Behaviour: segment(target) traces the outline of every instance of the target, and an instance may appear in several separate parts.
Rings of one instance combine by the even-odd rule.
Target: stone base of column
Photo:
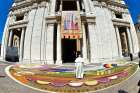
[[[24,60],[19,60],[19,63],[22,64],[31,64],[31,60],[29,59],[22,59]]]
[[[91,58],[90,63],[100,63],[99,59],[97,58]]]
[[[118,56],[121,58],[123,58],[123,56],[121,55]]]
[[[4,56],[0,56],[0,57],[1,60],[5,60],[5,57]]]
[[[88,59],[84,59],[84,64],[90,64],[90,63]]]
[[[56,65],[62,65],[62,60],[57,60],[56,63]]]
[[[47,60],[47,64],[51,65],[55,63],[54,62],[53,60]]]
[[[3,60],[3,58],[4,57],[0,56],[0,60]]]

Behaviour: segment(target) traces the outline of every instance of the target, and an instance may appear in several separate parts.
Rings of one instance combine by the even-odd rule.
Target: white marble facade
[[[129,12],[126,5],[123,1],[118,2],[118,0],[15,0],[15,2],[12,7],[9,13],[3,34],[2,43],[1,55],[5,61],[7,51],[6,50],[8,46],[14,47],[8,43],[13,42],[15,36],[11,36],[10,31],[14,33],[19,36],[20,40],[18,53],[19,58],[19,62],[24,63],[29,63],[62,64],[63,62],[62,55],[63,47],[62,49],[61,32],[61,14],[63,5],[61,2],[66,1],[76,1],[78,7],[77,11],[79,11],[81,15],[81,27],[83,36],[82,39],[82,48],[81,52],[86,63],[94,63],[101,62],[101,60],[109,59],[117,59],[125,57],[123,53],[126,50],[123,50],[123,45],[121,39],[121,33],[125,33],[127,41],[127,45],[126,54],[128,53],[137,54],[139,50],[138,47],[138,41],[135,29]],[[56,44],[56,47],[54,47],[54,40]],[[56,2],[60,1],[60,5]],[[19,31],[20,35],[17,34]],[[54,38],[55,34],[57,36]],[[55,8],[59,7],[59,9]],[[13,38],[12,40],[9,38]]]

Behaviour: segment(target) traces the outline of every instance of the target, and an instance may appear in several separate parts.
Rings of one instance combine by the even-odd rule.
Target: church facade
[[[119,0],[15,0],[15,2],[10,10],[5,27],[3,34],[2,43],[1,55],[4,60],[6,60],[14,55],[15,55],[15,59],[22,63],[36,63],[55,64],[72,63],[75,59],[78,54],[82,55],[86,63],[97,63],[102,61],[100,60],[120,59],[129,56],[130,53],[137,54],[139,50],[138,45],[138,41],[134,25],[127,7],[124,2],[125,1]]]

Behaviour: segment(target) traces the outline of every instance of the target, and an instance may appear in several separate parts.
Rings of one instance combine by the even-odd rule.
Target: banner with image
[[[64,32],[67,37],[70,36],[71,38],[73,34],[74,35],[74,37],[78,37],[75,35],[80,34],[81,28],[81,24],[80,13],[77,11],[63,11],[62,14],[62,23],[61,27],[63,29],[61,29],[63,34]]]

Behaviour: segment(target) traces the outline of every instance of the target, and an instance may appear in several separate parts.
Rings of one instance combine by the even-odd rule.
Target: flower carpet
[[[110,87],[113,85],[120,83],[128,78],[136,72],[138,66],[136,64],[132,64],[128,63],[129,64],[122,65],[120,66],[116,64],[104,64],[103,67],[96,70],[89,70],[84,72],[84,78],[82,79],[76,79],[75,76],[75,68],[71,68],[58,66],[48,65],[39,65],[31,64],[26,65],[18,64],[12,65],[6,68],[6,71],[8,75],[9,76],[13,79],[19,83],[29,87],[35,89],[46,92],[57,93],[81,93],[95,91],[106,88]]]

